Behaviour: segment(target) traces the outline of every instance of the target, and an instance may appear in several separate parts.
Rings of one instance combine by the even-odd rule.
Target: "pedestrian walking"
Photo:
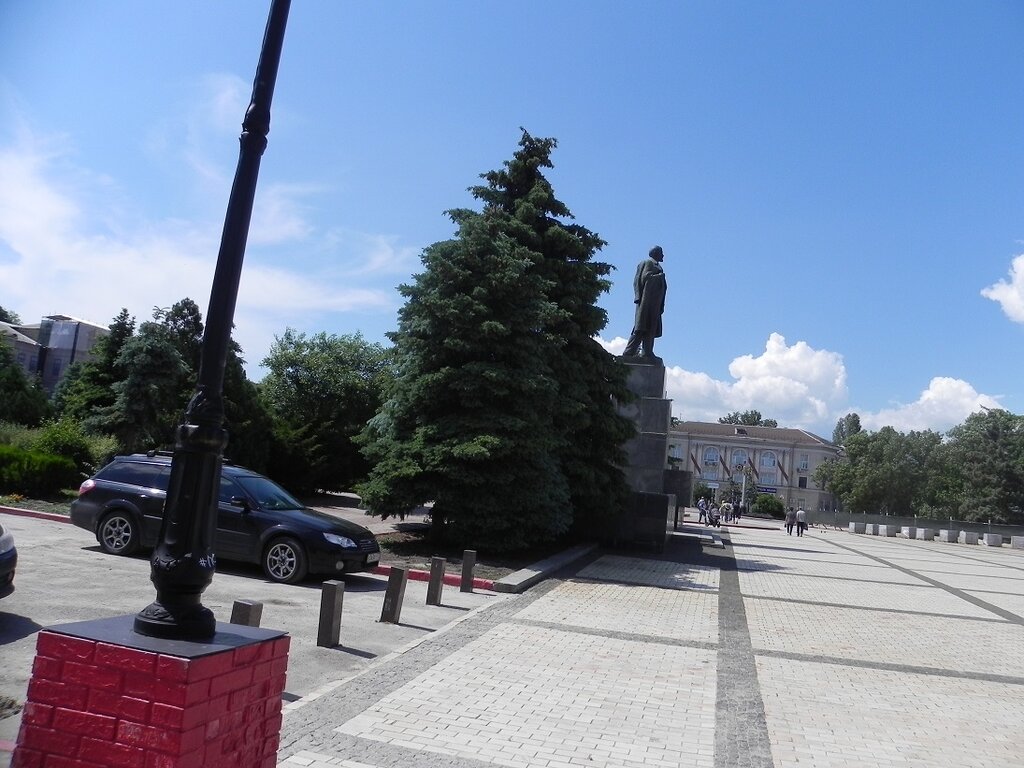
[[[796,514],[793,508],[789,507],[786,512],[785,517],[785,527],[788,535],[792,535],[793,528],[796,520]]]
[[[699,514],[698,515],[698,523],[707,523],[708,514],[707,505],[707,500],[702,496],[698,501],[697,505]]]
[[[802,536],[807,527],[806,517],[806,513],[801,507],[796,512],[795,518],[797,530],[797,536]]]

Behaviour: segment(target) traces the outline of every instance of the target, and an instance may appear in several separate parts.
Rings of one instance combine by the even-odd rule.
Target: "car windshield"
[[[238,476],[234,478],[257,503],[262,509],[271,510],[301,509],[305,506],[274,482],[266,478],[254,475],[252,476]]]

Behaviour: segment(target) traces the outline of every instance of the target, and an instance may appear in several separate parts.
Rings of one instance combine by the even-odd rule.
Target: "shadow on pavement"
[[[31,635],[39,631],[43,627],[34,621],[21,615],[0,611],[0,645],[11,643]]]

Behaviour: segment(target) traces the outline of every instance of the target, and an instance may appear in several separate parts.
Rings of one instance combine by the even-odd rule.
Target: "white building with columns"
[[[677,468],[693,472],[693,487],[701,483],[715,490],[716,499],[738,498],[744,489],[748,505],[758,493],[768,493],[780,497],[786,507],[803,508],[809,511],[831,511],[834,507],[832,495],[814,484],[813,474],[817,466],[828,458],[839,458],[840,447],[816,435],[799,429],[762,427],[686,421],[673,423],[669,433],[669,464]]]

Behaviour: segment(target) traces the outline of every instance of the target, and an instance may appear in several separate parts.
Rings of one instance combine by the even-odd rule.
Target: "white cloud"
[[[841,354],[823,350],[815,350],[802,340],[788,347],[783,336],[773,332],[767,340],[764,352],[760,356],[744,355],[733,360],[729,367],[733,381],[716,380],[704,373],[691,372],[675,365],[667,369],[667,395],[673,399],[673,413],[683,420],[714,421],[732,411],[759,410],[765,418],[773,418],[782,426],[822,430],[847,399],[846,372]]]
[[[602,337],[598,336],[596,339],[606,351],[614,355],[621,355],[624,350],[628,340],[622,337],[616,337],[609,341],[604,340]]]
[[[891,426],[899,431],[926,430],[944,431],[964,421],[968,416],[984,407],[993,408],[1001,407],[995,397],[979,393],[966,381],[949,377],[935,377],[921,394],[917,401],[874,412],[858,411],[863,428],[877,430],[885,426]]]
[[[1012,260],[1009,271],[1009,280],[1000,280],[994,284],[981,290],[981,295],[1000,304],[1005,315],[1014,322],[1024,323],[1024,254],[1017,256]]]
[[[110,180],[73,166],[68,157],[52,149],[61,143],[22,132],[10,146],[0,147],[0,303],[30,323],[47,314],[68,313],[106,326],[123,306],[140,321],[150,319],[153,307],[167,307],[186,296],[194,299],[205,314],[218,250],[222,220],[216,213],[204,221],[148,220],[137,211],[125,212],[120,205],[125,196]],[[235,310],[236,338],[245,352],[252,371],[268,350],[274,335],[289,326],[301,329],[323,327],[329,314],[357,311],[393,312],[398,299],[391,279],[382,284],[358,277],[360,273],[386,271],[385,266],[410,262],[408,249],[400,248],[393,237],[354,234],[347,239],[344,260],[358,266],[346,269],[336,257],[313,262],[302,258],[309,252],[336,254],[330,238],[318,235],[300,200],[317,191],[315,187],[298,184],[268,185],[257,198],[249,241],[258,253],[247,255]]]

